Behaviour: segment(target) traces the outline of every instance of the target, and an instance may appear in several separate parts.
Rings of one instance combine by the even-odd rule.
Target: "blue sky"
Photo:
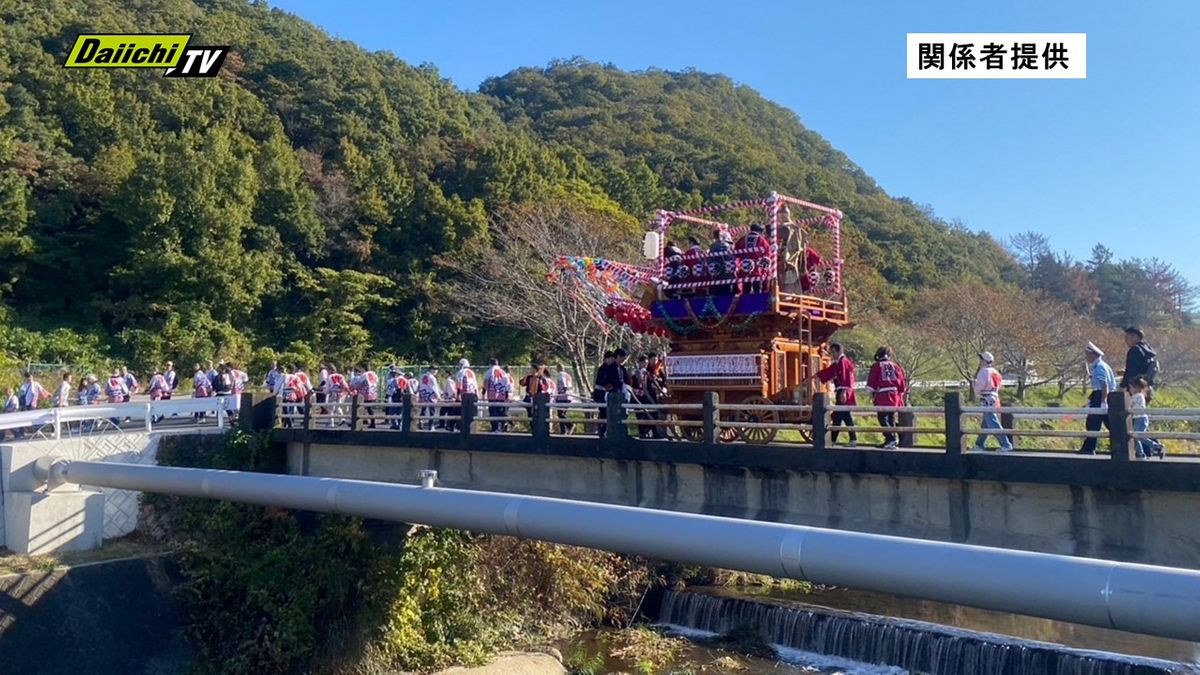
[[[855,2],[707,2],[512,0],[501,2],[388,2],[384,0],[275,0],[271,2],[369,50],[388,50],[410,63],[431,63],[462,89],[473,90],[486,78],[523,66],[543,66],[553,59],[579,56],[633,70],[653,67],[721,72],[796,111],[806,126],[825,136],[891,193],[931,205],[941,217],[1002,237],[1035,229],[1049,236],[1055,249],[1086,259],[1094,242],[1104,243],[1121,257],[1161,257],[1200,284],[1200,34],[1200,0],[1151,0],[1146,2],[1015,0],[999,2],[859,0]],[[905,74],[905,34],[909,32],[1087,32],[1088,47],[1087,80],[907,80]]]

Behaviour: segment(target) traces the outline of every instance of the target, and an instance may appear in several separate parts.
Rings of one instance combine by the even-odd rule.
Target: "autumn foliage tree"
[[[456,276],[448,297],[470,309],[473,316],[487,324],[518,329],[534,337],[544,353],[564,357],[579,376],[580,391],[591,390],[591,375],[603,352],[621,345],[632,350],[663,347],[660,342],[635,334],[606,320],[598,322],[592,304],[582,300],[569,280],[561,284],[546,280],[554,260],[563,255],[579,255],[636,261],[640,231],[630,220],[614,219],[612,213],[563,201],[515,206],[503,211],[492,220],[490,241],[478,241],[457,255],[444,257],[440,262]]]
[[[950,362],[964,379],[972,380],[977,372],[980,352],[990,351],[1004,374],[1015,378],[1017,397],[1023,399],[1028,388],[1052,382],[1067,383],[1072,372],[1082,372],[1082,347],[1093,335],[1090,331],[1091,324],[1074,313],[1066,306],[1039,293],[1014,288],[977,285],[963,285],[923,293],[918,301],[920,326],[944,351]]]

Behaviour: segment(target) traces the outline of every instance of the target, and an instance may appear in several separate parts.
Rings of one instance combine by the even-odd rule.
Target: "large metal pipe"
[[[1037,553],[658,510],[508,494],[339,479],[186,468],[161,467],[42,458],[34,468],[38,478],[54,485],[62,482],[219,499],[523,537],[655,558],[863,589],[1191,641],[1200,641],[1200,571]]]

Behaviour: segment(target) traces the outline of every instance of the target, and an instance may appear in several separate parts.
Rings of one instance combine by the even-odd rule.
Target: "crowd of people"
[[[23,373],[24,382],[17,388],[7,388],[3,412],[31,411],[44,407],[90,406],[105,403],[114,404],[132,402],[133,396],[143,392],[142,383],[126,366],[120,366],[103,379],[91,373],[84,375],[76,389],[71,372],[63,372],[53,393],[39,381],[34,373],[29,371]],[[190,391],[192,398],[220,396],[228,397],[227,414],[237,415],[240,405],[240,397],[249,382],[247,374],[230,363],[209,361],[204,365],[197,363],[193,366]],[[145,392],[152,401],[169,400],[178,392],[181,381],[172,361],[167,361],[164,367],[155,369],[146,384]],[[15,438],[24,438],[26,429],[15,429],[10,432]],[[82,426],[85,432],[94,426],[93,421],[83,421]],[[195,419],[200,422],[206,417],[206,413],[195,413]],[[121,418],[110,418],[114,426],[121,423]]]
[[[1086,407],[1097,409],[1098,413],[1086,415],[1085,429],[1094,432],[1108,427],[1107,404],[1110,393],[1123,390],[1129,393],[1135,433],[1147,432],[1150,425],[1146,411],[1153,395],[1153,387],[1159,368],[1156,353],[1145,340],[1144,332],[1138,326],[1130,326],[1123,331],[1127,350],[1124,369],[1119,384],[1111,366],[1104,361],[1104,351],[1090,341],[1083,347],[1090,390]],[[982,415],[982,430],[996,432],[977,435],[973,449],[979,451],[986,450],[988,435],[997,437],[1000,451],[1013,451],[1011,438],[1002,432],[1000,394],[1003,380],[991,352],[983,351],[978,354],[979,366],[971,387],[980,407],[995,409]],[[894,361],[889,347],[881,347],[876,351],[866,386],[876,407],[896,407],[906,405],[908,384],[903,368]],[[829,348],[832,363],[814,375],[824,384],[833,383],[836,406],[856,406],[856,366],[839,343],[830,343]],[[840,431],[848,431],[850,448],[858,445],[853,418],[849,410],[836,410],[831,416],[831,440],[835,445]],[[1163,456],[1164,450],[1162,443],[1148,438],[1138,438],[1135,447],[1137,457]],[[881,427],[896,427],[896,412],[878,412],[878,420]],[[1085,439],[1078,453],[1095,455],[1098,438],[1090,437]],[[885,431],[883,448],[897,448],[897,436]]]
[[[291,425],[300,404],[311,397],[320,415],[327,417],[330,427],[346,423],[346,405],[351,397],[359,397],[365,413],[364,419],[368,428],[377,428],[377,409],[381,408],[391,428],[400,428],[403,403],[406,395],[412,397],[418,408],[417,429],[454,431],[462,414],[461,406],[454,405],[470,395],[488,402],[488,417],[492,431],[507,431],[511,426],[507,403],[520,400],[528,405],[536,394],[548,394],[554,402],[565,403],[575,400],[573,377],[560,363],[555,373],[546,365],[531,367],[518,384],[510,368],[504,368],[493,358],[481,381],[467,359],[461,359],[452,372],[442,373],[439,366],[431,365],[419,376],[398,366],[390,366],[382,379],[367,363],[349,367],[344,375],[334,366],[321,364],[314,382],[302,364],[284,365],[274,362],[264,381],[264,386],[282,400],[285,407],[284,425]],[[560,427],[569,433],[573,424],[563,421]],[[566,420],[565,413],[559,410],[559,418]]]
[[[595,372],[592,402],[605,403],[610,393],[619,392],[627,403],[646,405],[655,405],[663,402],[667,392],[667,380],[663,361],[657,353],[649,353],[638,356],[632,369],[627,366],[629,356],[624,348],[603,353],[603,361]],[[641,438],[666,438],[665,426],[650,423],[636,425]],[[660,421],[664,418],[660,411],[635,410],[635,418],[644,422]],[[602,421],[597,426],[597,435],[604,436],[607,425]],[[607,408],[599,407],[599,420],[607,420]]]
[[[754,223],[735,243],[729,230],[717,229],[712,232],[712,240],[706,252],[697,236],[687,237],[687,250],[682,250],[673,242],[667,242],[664,247],[666,295],[673,298],[707,294],[726,295],[734,293],[759,293],[765,290],[772,270],[771,245],[762,225]],[[814,273],[824,261],[819,253],[811,247],[805,247],[803,260],[804,270],[799,280],[803,291],[808,291],[819,282]]]
[[[382,379],[367,363],[349,367],[344,374],[332,365],[321,364],[314,379],[302,364],[283,365],[274,361],[262,384],[283,402],[286,412],[293,412],[310,397],[330,425],[346,423],[346,404],[356,396],[364,406],[366,426],[375,428],[380,407],[389,426],[399,429],[405,396],[410,396],[419,410],[416,425],[418,429],[455,431],[462,416],[461,402],[468,394],[487,406],[486,420],[494,433],[512,429],[511,402],[529,405],[538,394],[547,394],[554,403],[554,426],[559,433],[570,434],[579,422],[567,416],[566,404],[580,400],[571,373],[563,366],[532,365],[519,380],[494,358],[480,380],[465,357],[450,373],[431,365],[420,375],[391,365]],[[1122,390],[1129,392],[1135,432],[1149,430],[1148,409],[1158,371],[1157,355],[1136,325],[1125,329],[1127,351],[1124,370],[1119,383],[1101,348],[1089,341],[1084,349],[1090,388],[1087,406],[1098,410],[1086,418],[1086,430],[1097,432],[1108,425],[1106,410],[1109,393]],[[63,373],[53,392],[26,371],[21,387],[6,389],[5,413],[41,408],[128,402],[143,389],[140,381],[123,365],[102,380],[88,373],[75,390],[70,372]],[[639,354],[632,365],[624,348],[606,352],[595,373],[591,401],[602,404],[615,391],[629,404],[656,405],[667,401],[668,383],[663,357],[656,353]],[[151,400],[170,400],[183,386],[195,398],[227,396],[230,415],[235,415],[250,381],[246,372],[225,361],[194,364],[190,383],[181,379],[170,361],[152,372],[145,389]],[[841,344],[834,342],[828,346],[831,362],[800,385],[805,386],[814,379],[833,390],[835,409],[831,416],[831,442],[836,445],[840,434],[847,433],[849,448],[858,446],[852,409],[856,404],[856,365]],[[1000,424],[1002,377],[990,352],[982,350],[972,390],[980,406],[994,409],[982,415],[982,429],[973,448],[986,450],[988,436],[996,436],[1001,451],[1011,451],[1014,446]],[[897,408],[906,405],[910,386],[904,370],[887,346],[876,349],[865,386],[874,407]],[[667,437],[663,411],[634,409],[638,436],[659,439]],[[887,428],[897,427],[897,411],[876,412],[879,425],[884,428],[882,449],[897,448],[899,437]],[[1139,437],[1135,445],[1139,458],[1163,454],[1162,443]],[[593,432],[605,435],[607,408],[599,406]],[[1089,436],[1078,452],[1094,455],[1098,439]],[[284,415],[284,424],[290,426],[295,415]],[[20,439],[27,431],[19,429],[11,432]],[[203,421],[205,413],[195,413],[196,421]]]

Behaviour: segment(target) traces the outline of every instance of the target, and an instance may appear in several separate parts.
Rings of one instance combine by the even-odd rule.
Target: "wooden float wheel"
[[[779,413],[775,410],[744,410],[737,410],[736,421],[740,423],[765,424],[779,424]],[[771,442],[777,434],[777,429],[773,428],[747,427],[738,427],[737,432],[738,436],[747,443],[756,444],[766,444]],[[741,402],[745,405],[773,405],[773,401],[761,396],[750,396]]]
[[[691,442],[702,442],[704,433],[703,427],[697,426],[686,426],[677,424],[673,424],[667,427],[669,434],[674,438]],[[674,422],[700,422],[700,418],[686,416],[675,413],[670,413],[670,420]]]

